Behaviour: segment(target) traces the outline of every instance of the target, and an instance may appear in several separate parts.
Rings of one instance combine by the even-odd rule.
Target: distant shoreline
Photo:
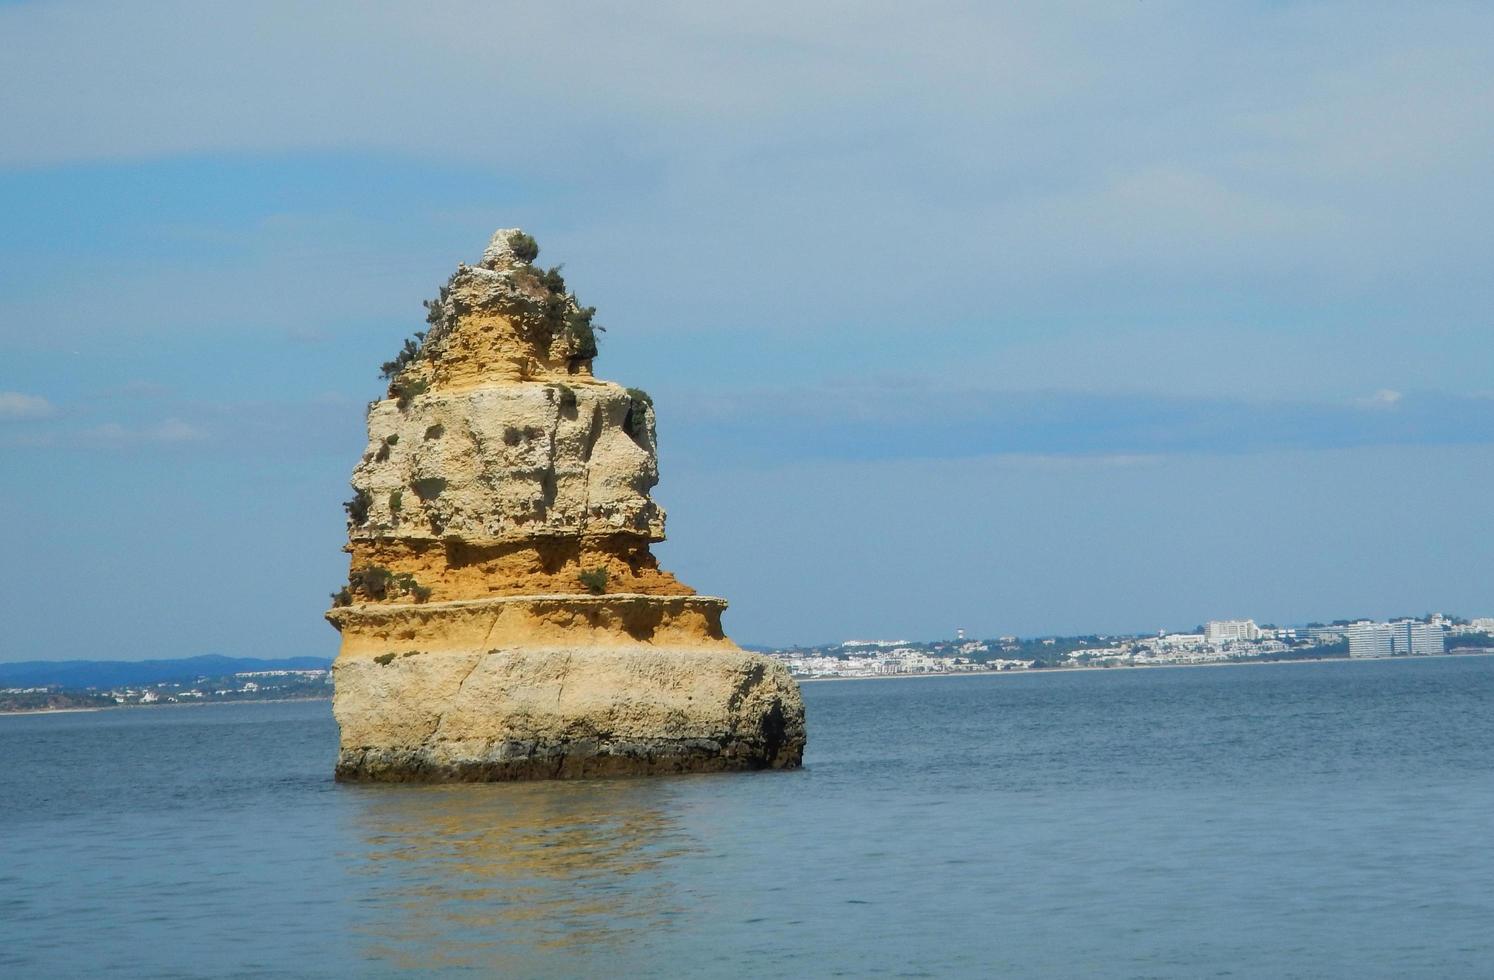
[[[1119,664],[1109,667],[1072,666],[999,670],[930,672],[868,675],[862,676],[794,677],[797,683],[878,680],[918,679],[944,677],[1031,675],[1080,672],[1102,672],[1116,670],[1152,670],[1190,668],[1257,667],[1272,665],[1339,663],[1405,662],[1439,659],[1458,659],[1481,656],[1494,656],[1494,648],[1480,649],[1475,648],[1463,653],[1446,653],[1413,656],[1360,658],[1340,657],[1298,658],[1275,660],[1252,660],[1199,663],[1151,664]]]
[[[102,712],[138,708],[170,708],[203,707],[234,704],[261,704],[324,701],[331,701],[331,695],[316,697],[287,698],[273,699],[249,699],[155,703],[143,704],[137,703],[109,705],[93,707],[76,707],[49,709],[0,710],[0,717]]]
[[[87,713],[105,711],[124,706],[119,704],[111,706],[57,708],[53,709],[45,708],[10,710],[0,710],[0,716],[10,716],[52,714]]]

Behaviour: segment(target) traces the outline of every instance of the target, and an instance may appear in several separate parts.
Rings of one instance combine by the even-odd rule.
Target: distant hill
[[[275,659],[234,658],[217,655],[204,655],[195,657],[171,660],[123,661],[35,661],[0,664],[0,687],[23,687],[58,686],[73,690],[149,684],[174,681],[190,681],[203,676],[213,677],[251,671],[290,669],[326,669],[332,661],[328,658],[302,657]]]

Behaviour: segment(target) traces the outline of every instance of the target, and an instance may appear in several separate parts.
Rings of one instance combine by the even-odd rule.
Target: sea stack
[[[352,476],[353,498],[347,504],[350,577],[326,616],[343,636],[334,671],[334,712],[340,727],[339,779],[398,781],[511,780],[796,767],[805,743],[804,708],[797,687],[781,663],[738,649],[721,630],[724,599],[699,595],[658,566],[649,545],[664,539],[664,513],[649,495],[657,478],[655,411],[648,394],[592,377],[596,327],[556,269],[539,267],[535,241],[518,229],[497,231],[477,265],[462,264],[428,307],[428,324],[383,368],[389,391],[368,408],[368,447]]]

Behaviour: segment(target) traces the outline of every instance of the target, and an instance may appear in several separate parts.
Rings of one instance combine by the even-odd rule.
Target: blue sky
[[[1432,609],[1491,614],[1489,488],[1494,469],[1494,283],[1487,272],[1494,218],[1494,11],[1477,4],[1153,3],[671,5],[24,3],[0,5],[0,279],[0,659],[332,653],[337,637],[319,615],[345,571],[340,508],[379,365],[422,320],[421,302],[500,225],[529,228],[608,328],[597,372],[655,394],[670,537],[659,556],[693,586],[732,599],[727,628],[743,643],[785,643],[882,636],[1148,630],[1234,615],[1279,622]]]

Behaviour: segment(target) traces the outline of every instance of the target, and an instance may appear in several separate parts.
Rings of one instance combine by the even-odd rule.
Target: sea
[[[337,733],[328,702],[229,704],[0,717],[0,977],[371,977],[411,975],[533,977],[1494,977],[1494,658],[1482,656],[1196,668],[1095,670],[805,683],[810,742],[802,771],[509,785],[338,785],[331,780]]]

